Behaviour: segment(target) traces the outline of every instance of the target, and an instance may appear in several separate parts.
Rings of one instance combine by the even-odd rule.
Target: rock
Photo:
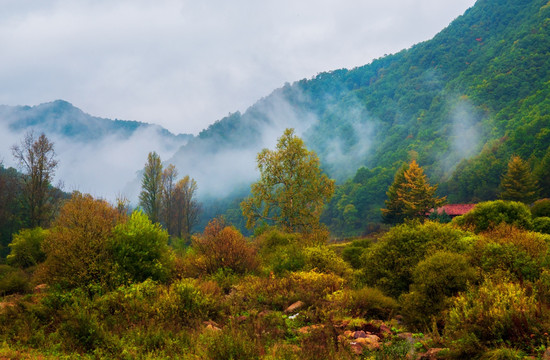
[[[357,339],[360,338],[366,338],[367,336],[367,335],[364,331],[360,330],[361,331],[355,331],[353,335],[353,338]]]
[[[297,301],[289,306],[288,308],[283,312],[287,314],[292,313],[303,307],[306,304],[301,301]]]
[[[355,342],[360,345],[364,348],[366,348],[370,351],[379,349],[380,347],[380,339],[378,336],[374,335],[369,335],[363,338],[357,338]]]
[[[351,350],[357,355],[361,355],[363,352],[363,348],[360,344],[353,342],[355,343],[351,343],[350,346]]]
[[[206,329],[210,331],[220,331],[222,330],[218,327],[214,326],[210,324],[206,326]]]
[[[346,330],[345,332],[344,330],[344,336],[346,336],[348,338],[354,338],[354,334],[355,332],[350,330]]]
[[[383,338],[390,337],[391,337],[393,333],[392,334],[391,328],[384,324],[381,324],[378,332]]]
[[[547,348],[545,352],[544,352],[542,356],[542,360],[550,360],[550,348]]]
[[[48,285],[46,284],[40,284],[34,287],[34,293],[37,294],[46,292],[48,288]]]

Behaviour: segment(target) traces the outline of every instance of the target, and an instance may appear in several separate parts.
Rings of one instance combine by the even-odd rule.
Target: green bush
[[[541,199],[536,201],[531,207],[531,211],[533,218],[544,217],[550,217],[550,199],[546,198],[545,199]]]
[[[314,270],[325,273],[332,273],[344,277],[351,275],[351,269],[349,265],[331,249],[325,245],[320,245],[306,248],[303,250],[305,261],[305,270]]]
[[[330,306],[334,308],[338,308],[344,310],[353,317],[384,319],[388,319],[399,307],[398,302],[394,299],[383,294],[379,289],[369,287],[365,287],[360,289],[354,290],[346,289],[336,292],[329,296]]]
[[[537,232],[546,234],[550,234],[550,217],[538,217],[533,220],[533,230]]]
[[[200,348],[199,355],[204,359],[212,360],[243,359],[260,359],[260,353],[255,343],[255,339],[250,337],[247,333],[236,328],[227,328],[221,331],[207,330],[200,336]]]
[[[362,266],[362,262],[361,258],[366,248],[367,248],[371,245],[372,241],[371,239],[362,239],[358,240],[354,240],[343,249],[342,254],[342,258],[347,262],[355,269],[360,269]]]
[[[171,270],[173,260],[167,244],[169,236],[167,232],[161,228],[160,224],[153,224],[143,212],[139,211],[134,211],[126,222],[119,224],[114,228],[112,237],[109,242],[109,249],[116,265],[116,276],[120,278],[123,283],[130,282],[141,282],[149,278],[160,281],[166,280]]]
[[[464,215],[454,218],[453,222],[461,227],[478,233],[493,228],[501,223],[509,224],[522,229],[532,229],[531,213],[528,207],[524,203],[512,201],[497,200],[480,203],[475,206],[473,210]]]
[[[446,320],[445,332],[458,352],[463,356],[480,352],[480,350],[497,346],[503,343],[509,343],[526,348],[533,344],[541,343],[544,339],[545,325],[540,308],[533,293],[531,294],[519,284],[501,280],[503,279],[494,280],[487,278],[479,288],[471,286],[468,291],[454,298]]]
[[[283,232],[275,228],[271,228],[256,238],[255,242],[258,249],[258,253],[264,267],[267,272],[272,272],[277,275],[282,275],[290,272],[304,269],[305,265],[305,257],[303,251],[303,246],[300,235]]]
[[[170,285],[170,287],[161,294],[158,301],[158,311],[160,318],[164,321],[180,323],[184,325],[191,325],[200,320],[207,320],[217,315],[217,300],[212,296],[201,290],[196,280],[192,279],[182,279]]]
[[[409,290],[409,286],[412,282],[412,272],[416,265],[428,255],[440,250],[455,252],[464,252],[470,245],[470,240],[467,232],[454,228],[448,224],[442,224],[429,221],[423,224],[417,223],[404,224],[396,226],[387,233],[375,244],[367,249],[363,259],[365,280],[368,285],[378,287],[387,294],[396,297]]]
[[[28,291],[30,288],[29,277],[23,270],[6,265],[0,265],[0,296],[3,296],[15,293],[22,293]]]
[[[23,229],[16,234],[14,234],[12,242],[8,245],[11,250],[6,259],[8,264],[15,267],[26,268],[36,265],[44,261],[45,259],[45,254],[42,248],[42,244],[49,231],[39,227],[32,229]]]
[[[473,267],[469,263],[465,255],[450,252],[440,251],[430,256],[418,263],[413,272],[413,282],[410,287],[410,292],[401,296],[400,301],[404,315],[408,322],[415,324],[416,326],[429,325],[432,316],[436,316],[436,320],[442,320],[441,318],[437,318],[447,306],[450,298],[458,293],[467,289],[467,285],[475,281],[476,277],[476,273]]]
[[[548,253],[550,241],[550,237],[539,233],[522,230],[506,224],[501,224],[493,229],[485,232],[479,236],[475,244],[470,250],[468,254],[472,263],[480,268],[488,274],[496,272],[505,272],[515,279],[520,280],[527,280],[534,281],[539,278],[541,272],[550,262],[550,258]]]

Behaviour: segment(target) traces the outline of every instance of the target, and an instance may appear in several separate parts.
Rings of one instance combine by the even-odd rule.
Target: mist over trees
[[[142,190],[140,194],[140,205],[146,214],[153,223],[161,223],[172,237],[173,236],[184,239],[189,239],[193,228],[197,224],[201,208],[196,198],[197,182],[187,175],[178,181],[178,172],[175,166],[170,164],[164,169],[159,155],[152,151],[149,155],[143,171],[142,184]]]

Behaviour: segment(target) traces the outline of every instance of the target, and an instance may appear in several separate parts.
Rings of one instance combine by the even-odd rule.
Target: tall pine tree
[[[387,191],[388,199],[385,203],[386,207],[382,210],[384,221],[390,223],[398,223],[410,219],[423,219],[430,210],[438,207],[444,204],[445,198],[438,198],[435,194],[438,185],[430,186],[422,168],[413,160],[409,165],[401,168],[396,175],[393,183]]]
[[[518,201],[529,204],[535,201],[538,196],[538,189],[536,180],[531,172],[528,164],[518,156],[514,156],[509,160],[507,173],[502,177],[500,186],[501,190],[500,197],[504,200]]]

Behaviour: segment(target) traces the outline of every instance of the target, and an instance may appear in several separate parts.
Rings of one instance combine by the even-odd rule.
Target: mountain
[[[326,171],[340,182],[340,186],[324,217],[335,232],[362,231],[366,221],[378,221],[386,190],[401,163],[414,158],[425,168],[432,182],[441,183],[440,192],[453,201],[467,202],[491,199],[497,196],[500,179],[510,156],[516,153],[529,160],[535,172],[545,154],[550,155],[550,116],[548,111],[550,98],[550,2],[546,0],[478,0],[476,4],[432,39],[395,54],[378,59],[367,65],[350,70],[344,69],[328,72],[284,86],[256,103],[243,113],[236,113],[217,121],[180,149],[169,161],[198,180],[199,186],[213,191],[217,196],[230,194],[231,190],[255,179],[255,154],[263,147],[272,147],[286,126],[296,128],[310,148],[317,152]]]
[[[183,134],[176,135],[159,126],[133,121],[112,120],[89,115],[65,101],[59,100],[34,106],[0,106],[0,162],[7,166],[16,166],[9,147],[23,139],[25,133],[30,130],[40,133],[44,132],[49,139],[53,141],[59,164],[56,170],[56,179],[65,191],[77,190],[114,201],[117,196],[122,195],[132,200],[136,200],[139,189],[139,181],[136,181],[136,172],[143,168],[148,152],[155,151],[164,157],[169,157],[181,146],[188,142],[194,136]]]
[[[34,129],[39,132],[44,132],[51,135],[59,135],[77,141],[85,142],[96,141],[111,135],[115,134],[127,139],[139,129],[152,129],[168,139],[183,142],[188,141],[193,135],[182,134],[176,135],[159,126],[135,121],[113,120],[92,116],[75,107],[68,102],[61,100],[55,101],[34,106],[12,106],[0,105],[0,122],[6,123],[11,131],[16,132],[25,131],[29,129]]]

